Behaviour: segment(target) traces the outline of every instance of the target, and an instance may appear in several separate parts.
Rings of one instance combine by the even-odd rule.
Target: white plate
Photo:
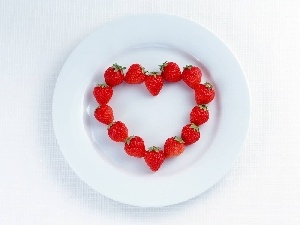
[[[58,78],[53,97],[53,125],[60,149],[73,170],[91,187],[107,197],[126,204],[147,207],[157,207],[175,204],[188,200],[204,192],[215,184],[229,171],[242,147],[247,132],[250,112],[249,91],[243,71],[232,53],[221,40],[209,31],[196,23],[179,17],[159,14],[145,14],[141,15],[131,15],[109,23],[93,33],[77,46],[66,61]],[[123,149],[123,144],[113,142],[108,138],[106,127],[94,120],[93,111],[97,105],[92,95],[93,86],[103,81],[103,71],[115,62],[127,67],[133,63],[139,62],[149,71],[158,70],[157,66],[165,61],[175,61],[182,67],[189,63],[200,66],[204,72],[202,81],[210,81],[216,89],[216,99],[209,104],[210,120],[201,127],[201,139],[195,144],[186,148],[185,152],[175,159],[166,160],[158,172],[154,173],[149,170],[142,159],[127,156]],[[129,85],[123,84],[115,88],[115,92],[110,104],[114,110],[115,118],[124,122],[128,126],[130,135],[138,135],[143,137],[148,147],[155,145],[162,147],[165,140],[169,137],[180,135],[181,128],[189,122],[189,112],[195,104],[193,93],[184,83],[166,84],[158,97],[152,97],[143,85]]]

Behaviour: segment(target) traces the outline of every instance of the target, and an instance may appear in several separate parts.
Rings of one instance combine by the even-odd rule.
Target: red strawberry
[[[200,139],[200,134],[199,127],[192,123],[183,127],[181,134],[181,136],[183,140],[185,143],[185,145],[189,145],[194,143]]]
[[[189,87],[194,88],[195,86],[196,85],[200,83],[202,75],[202,73],[199,67],[194,66],[190,65],[188,65],[183,68],[182,77],[183,80]]]
[[[110,87],[116,86],[122,83],[124,79],[124,75],[123,70],[127,68],[125,67],[123,67],[115,63],[105,71],[104,75],[105,81]]]
[[[212,85],[210,83],[206,82],[207,83],[197,85],[197,87],[195,89],[195,99],[197,104],[207,104],[213,100],[215,95],[215,92]]]
[[[124,148],[127,154],[131,156],[137,157],[139,158],[144,157],[146,149],[145,148],[144,142],[142,138],[138,136],[131,136],[126,139]]]
[[[193,123],[198,126],[208,121],[209,117],[209,113],[208,109],[206,105],[198,105],[193,108],[190,114],[190,122]]]
[[[111,98],[113,94],[113,89],[109,86],[106,84],[98,84],[95,88],[94,86],[93,94],[97,102],[101,105],[103,104],[104,105],[108,103]]]
[[[165,156],[163,151],[158,147],[152,146],[154,147],[150,147],[145,153],[144,159],[146,163],[153,172],[154,170],[154,172],[158,170],[164,161],[165,160]]]
[[[170,138],[169,137],[166,141],[164,145],[164,150],[165,156],[166,158],[173,157],[180,155],[184,150],[184,141],[179,137],[175,137],[177,136]]]
[[[167,61],[160,65],[159,65],[161,72],[161,74],[166,81],[173,82],[177,82],[181,80],[181,72],[179,67],[176,63],[172,62],[167,62]]]
[[[108,134],[110,138],[114,141],[119,142],[125,142],[128,136],[128,130],[125,124],[120,121],[118,121],[111,123],[108,127]]]
[[[154,96],[158,95],[161,90],[163,86],[163,80],[162,75],[156,72],[151,72],[145,76],[145,85],[146,87],[153,96]]]
[[[101,105],[95,109],[94,114],[95,117],[98,121],[107,125],[113,122],[114,118],[113,113],[113,111],[111,107],[107,105]]]
[[[145,74],[146,72],[144,67],[143,67],[139,64],[132,64],[129,68],[125,76],[124,81],[129,84],[138,84],[143,83],[145,78]]]

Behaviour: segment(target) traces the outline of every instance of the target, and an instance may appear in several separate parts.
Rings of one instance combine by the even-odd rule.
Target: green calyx
[[[182,139],[181,137],[176,136],[175,135],[174,140],[178,141],[178,142],[183,144],[184,143],[185,143]]]
[[[205,111],[209,110],[208,109],[206,105],[204,104],[200,104],[202,105],[198,105],[199,108]]]
[[[126,70],[126,67],[123,67],[119,65],[116,63],[114,63],[112,67],[112,69],[113,67],[115,72],[120,71],[122,72],[125,68]]]
[[[164,68],[168,63],[166,60],[162,65],[159,65],[159,67],[161,71],[162,73],[164,69]]]
[[[207,82],[204,83],[204,84],[207,88],[212,89],[213,89],[213,85],[211,83]]]
[[[148,73],[147,69],[146,71],[144,67],[140,66],[142,70],[143,73],[146,74]]]
[[[186,66],[182,68],[184,69],[190,69],[194,66],[190,65],[186,65]]]
[[[159,152],[160,150],[160,148],[155,146],[153,146],[149,148],[148,151],[152,151]]]
[[[130,141],[136,136],[129,136],[129,137],[125,139],[124,143],[126,144],[130,144]]]
[[[101,84],[99,84],[96,86],[103,88],[107,87],[109,86],[105,83]]]
[[[196,131],[199,132],[199,127],[193,123],[191,123],[190,128],[191,128]]]
[[[117,122],[113,122],[109,124],[107,128],[108,129],[109,129]]]
[[[160,76],[161,74],[157,72],[151,72],[146,75],[150,76],[154,76],[156,79],[156,76]]]

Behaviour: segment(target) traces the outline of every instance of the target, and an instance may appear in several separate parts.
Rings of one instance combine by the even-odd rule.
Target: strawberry
[[[182,75],[182,79],[189,87],[194,88],[196,85],[200,83],[202,75],[202,73],[199,67],[194,66],[190,65],[186,65],[183,69]]]
[[[156,72],[151,72],[145,76],[145,85],[146,87],[153,96],[154,96],[158,95],[161,90],[163,86],[163,80],[162,75]]]
[[[190,114],[190,122],[193,123],[198,126],[208,121],[209,117],[209,112],[207,106],[202,104],[202,105],[195,106],[192,110]]]
[[[163,151],[158,147],[152,146],[154,147],[150,147],[145,153],[144,159],[146,163],[153,172],[154,170],[154,172],[158,170],[164,161],[165,160],[165,156]]]
[[[113,122],[114,118],[113,113],[113,111],[111,107],[107,105],[101,105],[95,109],[94,114],[95,117],[98,121],[107,125]]]
[[[117,122],[112,122],[112,123],[108,125],[108,134],[111,139],[116,142],[125,142],[128,136],[128,130],[125,124],[120,121],[115,121]]]
[[[213,100],[215,95],[215,92],[212,85],[210,83],[206,82],[207,83],[197,85],[197,87],[195,89],[195,99],[197,104],[207,104]]]
[[[93,94],[97,102],[101,105],[103,104],[104,105],[108,103],[111,98],[113,94],[113,89],[109,86],[106,84],[98,84],[95,88],[94,86]]]
[[[159,65],[161,72],[161,74],[166,81],[173,82],[177,82],[181,80],[181,72],[179,67],[176,63],[172,62],[167,62],[167,61],[160,65]]]
[[[192,123],[183,127],[181,134],[181,137],[182,139],[185,143],[185,145],[189,145],[194,143],[200,139],[200,134],[199,127]]]
[[[105,71],[104,75],[105,81],[109,86],[113,87],[118,85],[122,83],[124,79],[124,75],[123,70],[127,68],[125,67],[123,67],[115,63]]]
[[[139,158],[144,157],[146,149],[145,148],[144,142],[142,138],[138,136],[131,136],[126,139],[124,149],[127,154],[131,156],[137,157]]]
[[[169,137],[166,141],[164,145],[164,150],[165,156],[166,158],[173,157],[180,155],[184,150],[184,141],[179,137],[175,137],[177,136],[170,138]]]
[[[145,78],[145,74],[146,72],[144,67],[143,67],[139,64],[132,64],[129,68],[125,76],[124,81],[129,84],[138,84],[143,83]]]

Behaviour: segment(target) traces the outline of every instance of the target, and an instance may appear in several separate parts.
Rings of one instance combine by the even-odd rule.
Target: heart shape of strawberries
[[[115,63],[104,71],[105,84],[100,84],[94,87],[93,94],[99,105],[94,112],[95,117],[99,122],[108,126],[107,130],[109,138],[116,142],[123,142],[125,152],[130,156],[144,159],[146,163],[153,172],[157,171],[162,165],[166,158],[170,158],[178,156],[184,152],[186,146],[190,145],[196,142],[200,139],[200,131],[199,126],[207,122],[209,118],[209,111],[207,105],[214,99],[215,91],[209,82],[201,83],[202,73],[200,68],[196,66],[188,65],[184,67],[182,73],[179,67],[175,62],[165,62],[159,66],[160,72],[147,72],[144,67],[137,63],[131,65],[125,74],[123,73],[126,68]],[[190,123],[186,125],[182,128],[180,136],[171,137],[166,140],[163,148],[155,146],[146,148],[142,137],[134,135],[129,136],[129,131],[125,124],[121,121],[115,120],[113,110],[108,104],[114,93],[113,88],[123,82],[130,84],[145,84],[146,88],[153,96],[157,96],[163,88],[164,82],[178,82],[182,80],[194,93],[196,105],[190,112]]]

